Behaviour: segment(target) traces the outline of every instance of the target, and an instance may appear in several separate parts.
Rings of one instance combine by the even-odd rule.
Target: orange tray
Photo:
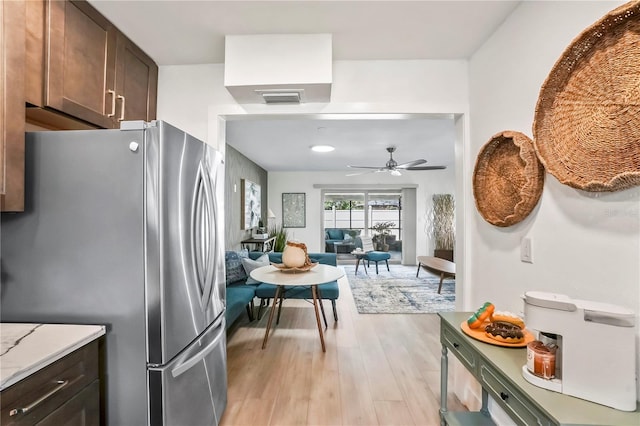
[[[461,328],[464,333],[473,338],[482,342],[498,346],[509,347],[525,347],[530,342],[535,340],[535,336],[528,331],[529,330],[524,329],[524,341],[519,343],[508,343],[495,340],[490,338],[486,336],[484,330],[485,326],[490,323],[486,320],[479,329],[470,329],[466,320],[461,323]]]

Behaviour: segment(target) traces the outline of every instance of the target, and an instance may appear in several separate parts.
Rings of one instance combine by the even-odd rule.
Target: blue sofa
[[[226,325],[227,329],[246,311],[250,321],[254,319],[253,313],[255,293],[258,284],[245,284],[248,277],[242,265],[240,252],[232,251],[225,251],[226,283]],[[248,257],[255,260],[263,254],[262,252],[247,252]]]
[[[246,284],[248,277],[242,264],[241,258],[247,256],[255,261],[265,253],[259,252],[247,252],[225,251],[226,280],[226,325],[227,329],[246,311],[250,321],[254,321],[254,298],[258,296],[261,300],[258,315],[259,319],[263,307],[268,306],[269,302],[275,295],[276,286],[264,283],[252,284]],[[331,300],[335,319],[337,322],[337,314],[335,301],[339,296],[339,291],[337,281],[324,284],[318,286],[321,298]],[[284,298],[312,299],[310,287],[289,288],[285,293]],[[310,261],[336,266],[336,255],[332,253],[309,253]],[[282,252],[269,252],[269,259],[271,263],[282,263]]]
[[[355,239],[356,237],[360,235],[361,230],[338,228],[325,228],[325,252],[330,253],[334,253],[334,242],[341,242],[345,241],[345,235],[348,235],[347,241]]]
[[[337,281],[318,285],[319,295],[322,300],[327,299],[331,301],[332,305],[334,320],[338,321],[336,306],[336,301],[339,296],[339,287]],[[256,297],[261,299],[257,317],[260,318],[263,307],[268,306],[270,300],[274,298],[277,286],[270,284],[260,283],[256,289]],[[306,286],[304,287],[287,287],[282,298],[287,299],[312,299],[311,287]],[[335,266],[337,265],[337,257],[335,253],[308,253],[309,258],[313,262]],[[278,252],[270,252],[269,257],[271,263],[282,263],[282,253]]]

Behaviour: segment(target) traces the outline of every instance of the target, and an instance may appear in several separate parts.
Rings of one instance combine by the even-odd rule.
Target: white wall
[[[159,66],[157,115],[158,119],[164,120],[202,140],[208,141],[208,107],[214,100],[223,98],[224,103],[230,102],[232,98],[227,91],[220,83],[223,73],[223,64],[207,64],[203,65],[171,66]]]
[[[454,114],[460,118],[468,115],[467,61],[434,61],[411,60],[407,61],[338,61],[333,63],[333,83],[330,103],[312,103],[293,106],[289,105],[238,104],[224,87],[224,64],[161,67],[159,74],[158,117],[188,131],[224,151],[224,121],[249,115],[270,114],[339,113],[391,113]],[[313,184],[399,182],[398,178],[385,175],[368,175],[346,178],[343,173],[305,173],[299,174],[269,173],[269,207],[280,217],[281,204],[280,197],[282,192],[307,192],[307,229],[294,229],[295,238],[306,243],[310,250],[320,250],[320,189],[313,189]],[[457,199],[462,187],[462,172],[466,169],[462,135],[456,142],[456,170],[405,173],[400,179],[405,182],[422,184],[417,190],[418,231],[424,230],[424,215],[433,193],[454,193]],[[422,255],[430,252],[425,236],[418,236],[417,254]],[[464,271],[458,274],[460,286],[459,295],[463,292]],[[469,134],[465,124],[458,124],[461,135]],[[462,246],[455,251],[460,254],[460,269],[463,269]],[[438,184],[434,176],[449,176]],[[208,109],[208,122],[203,122],[203,113]],[[462,199],[458,204],[461,212],[464,207]]]
[[[424,172],[406,172],[400,177],[395,177],[388,174],[376,174],[373,178],[365,175],[346,178],[344,172],[275,172],[269,173],[269,206],[278,218],[282,218],[282,208],[281,193],[286,192],[306,192],[306,228],[289,228],[290,239],[295,239],[306,244],[310,252],[324,251],[324,237],[322,221],[322,205],[321,193],[322,189],[314,188],[314,184],[329,185],[333,184],[338,185],[352,184],[356,185],[371,184],[374,189],[376,184],[394,184],[401,188],[402,184],[419,185],[416,190],[417,200],[417,224],[418,234],[416,240],[416,255],[424,255],[433,251],[433,247],[429,246],[427,235],[424,231],[426,212],[431,206],[431,198],[434,193],[455,193],[455,180],[454,171],[443,170]],[[414,259],[405,263],[412,264],[416,263]]]
[[[621,305],[639,313],[640,304],[640,187],[614,193],[587,193],[562,185],[550,174],[546,174],[545,186],[539,205],[525,221],[508,228],[498,228],[484,221],[472,204],[468,210],[467,236],[470,240],[470,275],[467,281],[471,307],[479,306],[489,299],[500,309],[520,312],[524,308],[520,297],[526,290],[540,290],[567,294],[572,297]],[[494,34],[476,53],[470,61],[471,156],[475,157],[482,146],[493,135],[503,130],[518,130],[531,137],[536,103],[541,85],[564,50],[579,33],[622,2],[523,2]],[[533,245],[533,264],[520,262],[520,240],[525,236],[531,237]]]
[[[333,78],[331,102],[294,105],[237,104],[224,86],[224,64],[187,65],[183,66],[162,66],[159,70],[158,97],[158,118],[169,122],[216,146],[220,130],[218,117],[251,114],[348,113],[384,113],[388,112],[425,113],[451,113],[464,114],[468,113],[467,61],[336,61],[333,65]]]

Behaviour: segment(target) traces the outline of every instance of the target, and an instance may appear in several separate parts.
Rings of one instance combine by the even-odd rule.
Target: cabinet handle
[[[49,398],[64,388],[69,382],[68,380],[60,380],[55,382],[59,384],[53,389],[25,407],[21,408],[17,408],[10,410],[10,416],[14,416],[22,413],[26,413],[32,410]]]
[[[118,117],[118,121],[122,121],[124,120],[125,112],[125,97],[122,95],[118,95],[117,98],[122,100],[121,113],[119,119]]]
[[[112,105],[111,112],[112,113],[107,114],[107,117],[111,117],[115,116],[116,100],[116,95],[114,90],[107,90],[108,93],[111,94]]]
[[[500,395],[501,399],[506,402],[509,396],[509,395],[503,392],[501,392]]]

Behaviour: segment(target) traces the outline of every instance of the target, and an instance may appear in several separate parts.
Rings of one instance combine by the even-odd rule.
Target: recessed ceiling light
[[[336,149],[332,146],[328,145],[315,145],[311,147],[312,151],[317,152],[322,152],[322,153],[326,152],[330,152]]]

